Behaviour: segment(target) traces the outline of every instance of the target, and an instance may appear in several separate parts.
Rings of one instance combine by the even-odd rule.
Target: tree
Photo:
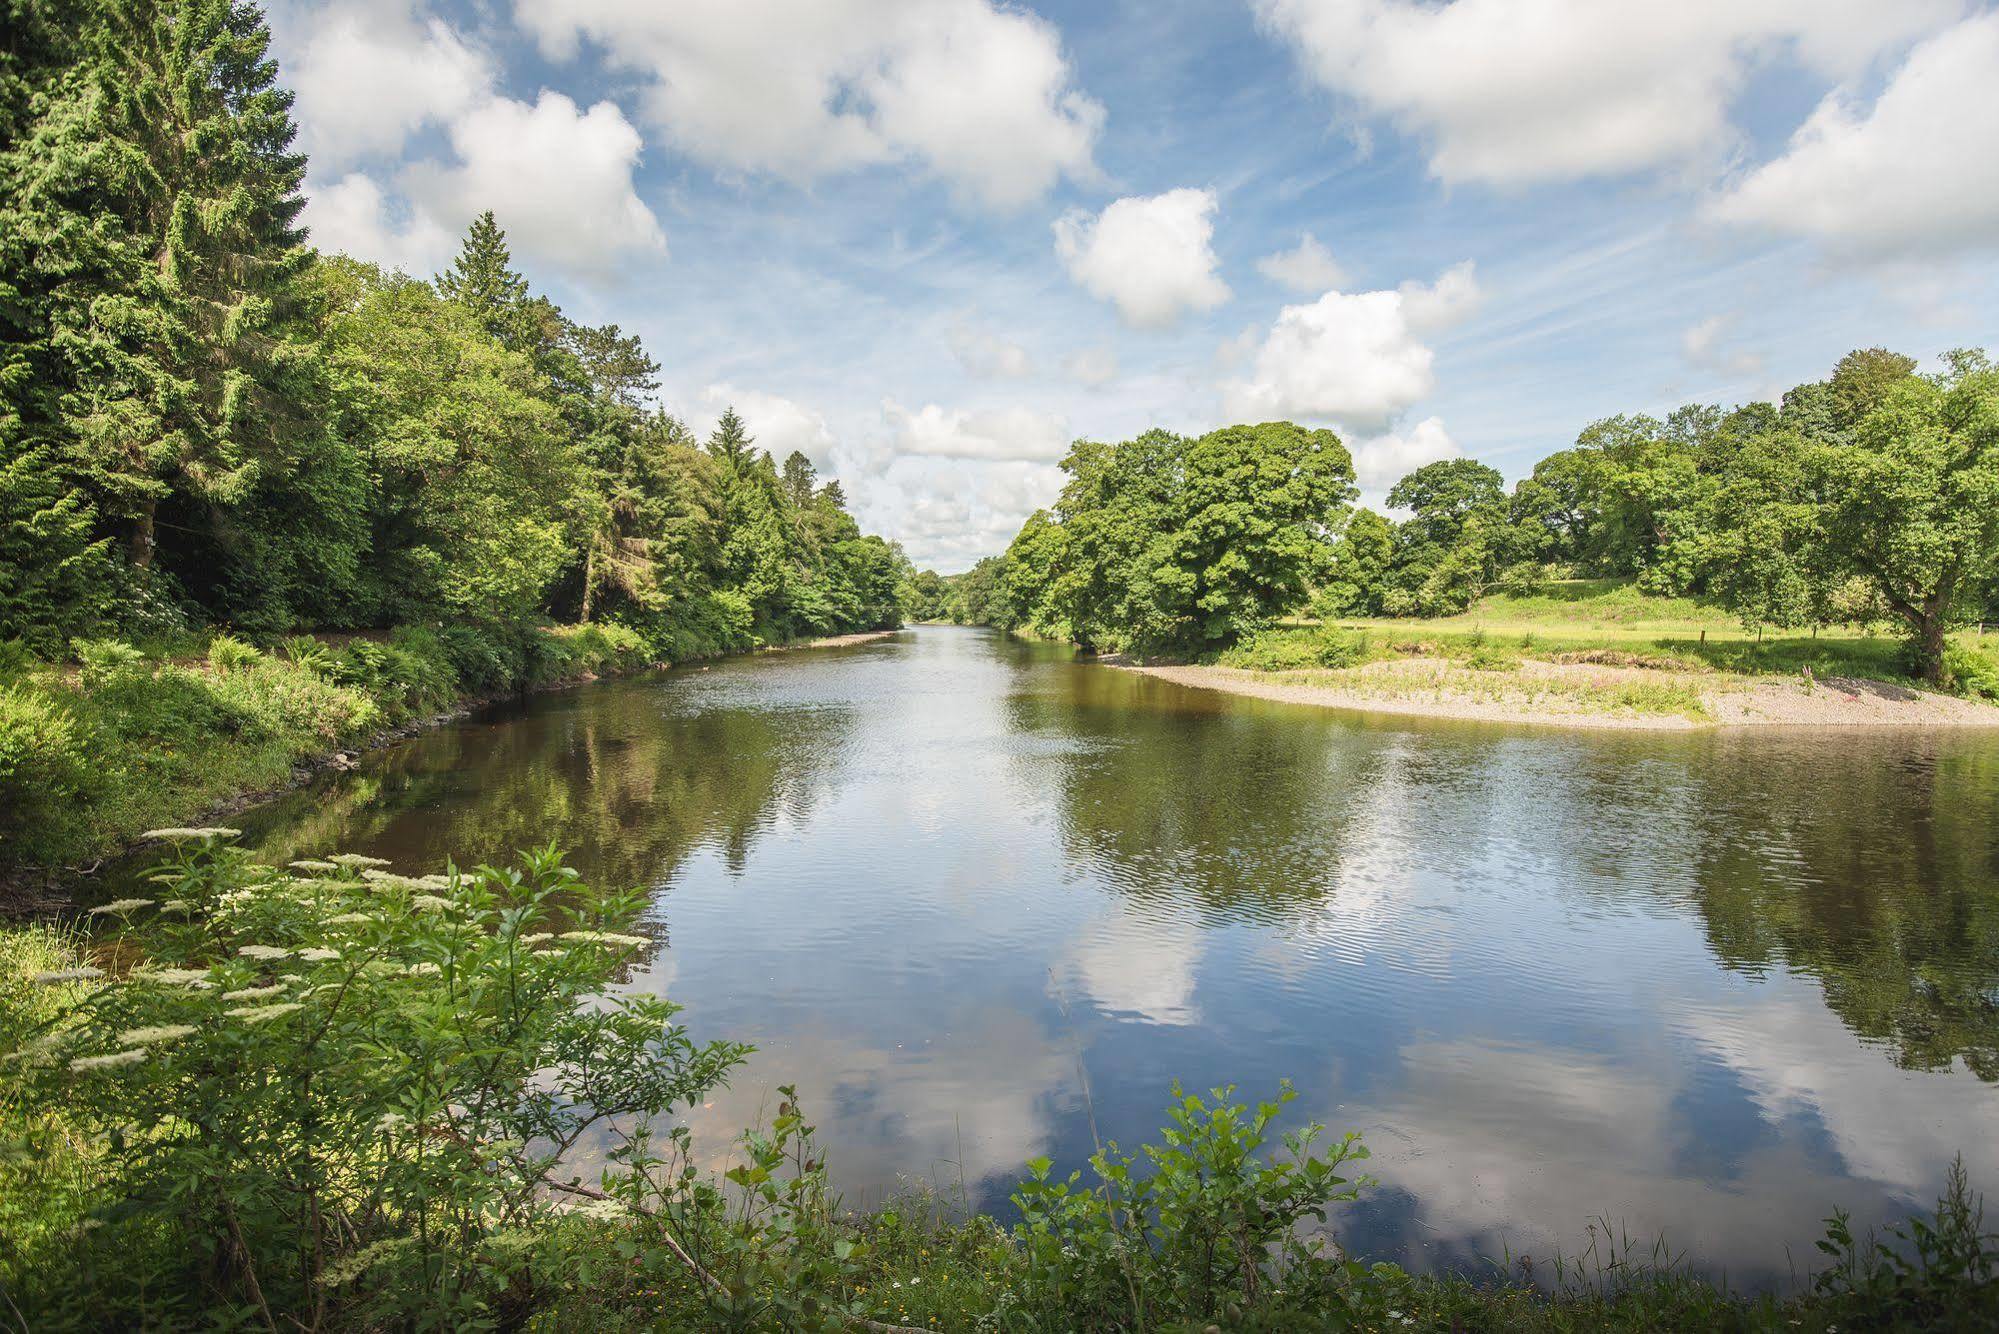
[[[715,457],[729,467],[740,469],[751,456],[754,440],[733,407],[729,406],[725,410],[709,438],[707,448]]]
[[[1905,375],[1885,388],[1875,384],[1876,405],[1855,425],[1852,443],[1822,445],[1813,461],[1816,484],[1826,498],[1828,540],[1833,554],[1868,579],[1908,631],[1916,670],[1926,682],[1944,685],[1947,635],[1992,576],[1999,557],[1999,371],[1981,351],[1957,351],[1946,357],[1947,369],[1935,376]]]
[[[155,515],[168,496],[186,497],[189,520],[205,520],[252,500],[261,481],[291,472],[317,443],[323,395],[305,300],[314,257],[298,224],[305,159],[292,150],[291,94],[277,85],[268,29],[255,5],[218,0],[106,0],[85,25],[84,76],[72,81],[49,119],[89,135],[92,147],[80,157],[58,151],[45,157],[36,187],[82,199],[101,230],[115,225],[122,239],[105,246],[57,318],[75,338],[68,405],[85,470],[105,512],[129,521],[129,557],[136,566],[152,565],[159,542]]]
[[[525,277],[513,269],[510,248],[493,212],[487,209],[473,221],[449,270],[437,277],[435,285],[440,295],[465,307],[495,340],[515,351],[525,350],[533,341],[534,314],[528,309],[529,291]]]
[[[1356,509],[1329,553],[1326,572],[1311,603],[1314,614],[1324,619],[1375,616],[1382,612],[1396,552],[1392,524],[1371,509]]]
[[[809,458],[799,451],[794,450],[784,460],[781,476],[784,487],[791,504],[802,511],[810,508],[814,500],[816,488],[816,472]]]

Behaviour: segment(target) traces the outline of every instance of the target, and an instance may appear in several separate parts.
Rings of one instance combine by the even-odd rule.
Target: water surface
[[[798,1083],[850,1202],[876,1200],[919,1178],[998,1209],[1026,1157],[1079,1166],[1096,1132],[1133,1144],[1153,1131],[1173,1080],[1265,1095],[1290,1078],[1297,1116],[1365,1132],[1380,1186],[1338,1220],[1350,1243],[1420,1269],[1580,1247],[1597,1217],[1745,1284],[1780,1282],[1806,1269],[1824,1216],[1841,1204],[1867,1225],[1929,1203],[1959,1149],[1977,1185],[1999,1188],[1999,737],[1981,733],[1585,733],[1350,716],[1182,688],[979,631],[924,627],[866,647],[764,656],[549,694],[430,733],[243,817],[251,841],[281,858],[359,850],[419,872],[556,840],[588,878],[653,887],[655,950],[625,983],[681,1001],[697,1034],[754,1041],[759,1054],[694,1121],[718,1145],[787,1082]]]

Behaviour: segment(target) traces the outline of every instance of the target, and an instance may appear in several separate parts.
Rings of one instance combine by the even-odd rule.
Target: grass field
[[[1379,646],[1377,656],[1418,651],[1454,659],[1486,654],[1559,660],[1563,654],[1629,654],[1636,660],[1630,665],[1713,670],[1751,675],[1798,675],[1809,667],[1816,676],[1855,676],[1894,681],[1909,680],[1901,639],[1891,627],[1831,627],[1814,632],[1749,631],[1725,609],[1690,599],[1645,594],[1631,580],[1572,580],[1554,582],[1533,596],[1494,594],[1461,615],[1426,619],[1378,618],[1339,621],[1338,627],[1365,631]],[[1970,629],[1957,635],[1959,643],[1980,653],[1999,648],[1999,633],[1989,636]]]

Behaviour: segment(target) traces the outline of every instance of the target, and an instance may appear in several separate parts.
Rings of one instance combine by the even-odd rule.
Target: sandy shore
[[[1175,683],[1271,700],[1393,715],[1590,728],[1680,730],[1719,726],[1808,726],[1999,727],[1999,707],[1868,680],[1833,678],[1808,683],[1802,679],[1667,672],[1638,668],[1528,661],[1506,671],[1476,671],[1433,658],[1373,663],[1350,669],[1261,672],[1209,666],[1143,666],[1120,662],[1113,665]]]
[[[769,652],[780,652],[807,649],[842,647],[863,644],[888,638],[898,634],[900,630],[877,630],[815,639],[783,645],[770,646],[760,651]]]

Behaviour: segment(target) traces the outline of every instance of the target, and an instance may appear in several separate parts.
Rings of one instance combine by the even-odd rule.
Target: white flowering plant
[[[555,1188],[619,1143],[720,1085],[750,1050],[738,1043],[695,1043],[664,998],[609,990],[608,981],[654,942],[632,931],[641,897],[590,890],[552,849],[525,854],[518,869],[453,870],[420,880],[381,873],[353,858],[282,871],[257,864],[226,830],[176,830],[159,893],[186,906],[170,915],[143,899],[120,900],[93,952],[107,966],[58,970],[32,1023],[0,1040],[0,1071],[26,1103],[50,1108],[91,1137],[99,1186],[72,1236],[50,1240],[73,1251],[65,1270],[105,1276],[101,1290],[40,1295],[47,1306],[100,1327],[152,1321],[124,1300],[176,1300],[209,1313],[232,1304],[250,1319],[453,1327],[531,1308],[574,1196]]]

